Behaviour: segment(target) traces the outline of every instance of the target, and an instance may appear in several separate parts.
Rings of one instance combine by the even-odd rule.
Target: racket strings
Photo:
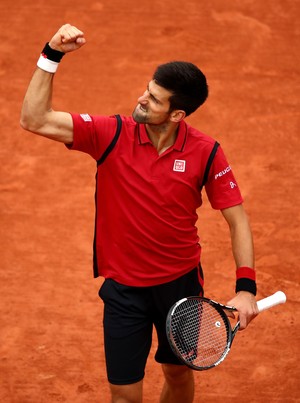
[[[217,310],[206,301],[198,300],[187,300],[178,306],[172,316],[171,329],[171,336],[176,347],[179,353],[185,362],[189,363],[198,367],[209,367],[214,365],[221,360],[227,348],[229,331],[228,324]]]

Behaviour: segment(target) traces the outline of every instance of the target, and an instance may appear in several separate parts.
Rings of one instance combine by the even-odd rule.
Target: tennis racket
[[[187,366],[196,370],[206,370],[214,367],[220,364],[225,358],[229,352],[234,338],[240,326],[238,321],[232,330],[232,328],[228,317],[225,312],[227,310],[232,311],[236,311],[235,307],[226,306],[209,299],[200,297],[190,297],[182,299],[172,306],[168,314],[166,324],[166,329],[168,340],[173,351],[177,357],[183,361]],[[259,313],[274,306],[286,302],[286,296],[281,290],[274,294],[257,302]]]

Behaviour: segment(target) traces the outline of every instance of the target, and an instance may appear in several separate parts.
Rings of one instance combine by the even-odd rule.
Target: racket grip
[[[272,295],[261,300],[257,301],[257,304],[259,312],[261,312],[263,311],[279,304],[282,304],[286,302],[286,296],[283,291],[278,291]]]

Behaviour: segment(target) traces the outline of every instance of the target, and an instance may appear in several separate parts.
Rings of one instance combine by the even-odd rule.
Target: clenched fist
[[[66,53],[79,49],[81,47],[86,43],[86,39],[84,37],[84,33],[75,27],[69,24],[66,24],[62,26],[52,38],[49,43],[49,46],[53,49],[61,52]]]

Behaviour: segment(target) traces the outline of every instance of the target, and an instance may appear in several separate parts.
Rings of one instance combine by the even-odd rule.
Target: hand
[[[226,305],[233,306],[237,309],[239,316],[240,326],[240,330],[245,329],[248,325],[259,313],[256,302],[255,297],[253,294],[246,291],[239,291],[234,298],[229,301]]]
[[[62,26],[52,38],[49,43],[49,45],[52,49],[57,50],[61,52],[67,53],[78,49],[86,43],[86,39],[84,37],[84,33],[75,27],[69,24],[66,24]]]

